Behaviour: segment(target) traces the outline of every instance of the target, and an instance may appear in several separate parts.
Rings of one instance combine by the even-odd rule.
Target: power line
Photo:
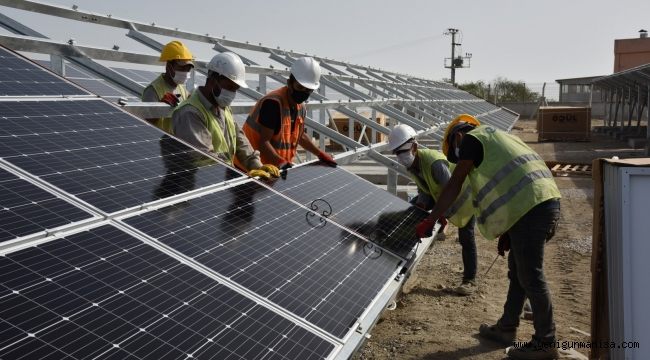
[[[443,34],[438,35],[432,35],[416,39],[406,42],[394,44],[388,46],[370,50],[348,56],[349,59],[354,59],[364,57],[398,49],[405,48],[417,45],[426,42],[442,38]]]

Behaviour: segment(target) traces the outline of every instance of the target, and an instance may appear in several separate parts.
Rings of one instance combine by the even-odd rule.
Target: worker
[[[417,184],[418,192],[415,202],[416,206],[426,211],[431,210],[438,198],[443,188],[450,179],[454,166],[449,164],[445,156],[439,151],[419,147],[415,139],[416,131],[411,127],[403,123],[394,127],[391,131],[388,138],[388,150],[392,151],[397,157],[398,162],[405,166],[413,181]],[[476,291],[477,255],[474,233],[475,221],[469,186],[465,184],[462,195],[445,214],[444,218],[459,228],[459,241],[462,247],[463,277],[461,284],[454,289],[458,295],[467,296],[472,294]]]
[[[443,216],[460,192],[465,179],[469,179],[478,227],[482,234],[489,240],[498,238],[498,252],[503,255],[508,249],[509,287],[503,312],[499,320],[493,325],[482,324],[479,329],[479,336],[511,345],[515,338],[520,316],[526,296],[530,301],[533,313],[534,336],[524,347],[508,347],[508,357],[515,359],[555,359],[559,354],[554,346],[556,337],[551,297],[543,272],[544,244],[554,235],[560,214],[560,193],[551,173],[542,158],[517,137],[487,125],[481,125],[475,117],[463,113],[449,124],[443,138],[443,152],[451,163],[457,163],[450,180],[444,188],[430,215],[416,227],[419,236],[430,232],[435,222]]]
[[[260,151],[262,162],[273,164],[283,169],[291,166],[299,145],[316,156],[327,165],[336,166],[336,162],[331,156],[314,145],[304,128],[304,122],[306,115],[306,110],[303,102],[307,100],[312,92],[319,87],[321,71],[319,63],[311,57],[303,57],[296,60],[291,67],[291,73],[286,85],[269,93],[258,101],[249,114],[242,129],[255,149]]]
[[[279,170],[273,165],[264,165],[260,162],[259,153],[253,150],[244,134],[234,120],[230,106],[235,98],[238,89],[248,87],[245,78],[245,67],[241,59],[235,53],[225,52],[214,56],[207,65],[208,72],[205,85],[200,87],[186,100],[181,103],[174,111],[169,124],[165,124],[172,134],[184,140],[198,149],[211,154],[230,165],[236,158],[243,168],[252,177],[258,176],[265,179],[279,176]]]
[[[165,73],[160,75],[147,86],[144,90],[141,98],[143,102],[163,102],[168,104],[173,107],[177,106],[179,102],[185,100],[189,97],[189,93],[184,84],[185,84],[194,66],[193,61],[193,55],[185,45],[179,41],[171,41],[163,47],[159,60],[166,63],[165,68]],[[160,118],[146,119],[145,120],[169,133],[169,129],[163,128],[163,123],[169,123]]]

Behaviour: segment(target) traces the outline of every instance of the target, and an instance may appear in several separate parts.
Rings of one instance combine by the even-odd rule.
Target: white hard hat
[[[298,82],[298,83],[306,88],[314,90],[320,86],[319,82],[321,74],[321,69],[319,63],[311,57],[303,57],[298,59],[292,64],[291,69],[291,73]]]
[[[394,151],[416,136],[415,130],[411,127],[407,125],[403,124],[399,124],[393,128],[389,135],[388,140],[388,148],[390,151]]]
[[[231,52],[225,52],[216,55],[211,59],[207,66],[207,70],[213,71],[228,78],[238,85],[242,88],[249,88],[245,80],[245,66],[239,56]]]

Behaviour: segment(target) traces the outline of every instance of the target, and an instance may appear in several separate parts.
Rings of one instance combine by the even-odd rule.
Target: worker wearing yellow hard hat
[[[474,116],[463,114],[454,119],[448,126],[443,139],[443,151],[450,162],[457,164],[449,181],[442,191],[429,217],[416,227],[418,234],[423,234],[435,224],[436,220],[442,217],[460,193],[465,179],[469,179],[478,227],[485,238],[490,239],[499,238],[497,249],[500,256],[508,251],[509,287],[503,312],[497,323],[492,325],[482,324],[479,328],[479,336],[509,345],[516,339],[516,332],[525,299],[529,299],[533,312],[534,336],[525,346],[508,348],[507,355],[513,359],[554,359],[559,355],[554,345],[556,338],[551,297],[543,273],[544,245],[554,234],[560,215],[560,193],[550,171],[542,158],[519,138],[489,125],[482,125]]]
[[[181,101],[185,100],[189,97],[189,93],[185,85],[194,66],[193,59],[193,55],[185,45],[179,41],[172,41],[165,45],[161,52],[159,60],[165,63],[165,72],[152,81],[143,91],[142,98],[142,102],[164,102],[174,107]],[[163,124],[166,123],[163,118],[147,119],[147,121],[169,133],[169,129],[165,129]]]

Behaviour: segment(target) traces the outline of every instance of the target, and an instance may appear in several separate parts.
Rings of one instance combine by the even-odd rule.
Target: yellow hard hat
[[[175,60],[190,62],[194,59],[193,55],[185,45],[179,41],[172,41],[165,45],[161,52],[160,59],[158,60],[165,62]]]
[[[460,123],[465,123],[476,126],[480,126],[480,122],[473,116],[468,114],[460,114],[450,122],[444,134],[442,146],[442,150],[445,156],[447,155],[449,147],[448,138],[453,128]]]

